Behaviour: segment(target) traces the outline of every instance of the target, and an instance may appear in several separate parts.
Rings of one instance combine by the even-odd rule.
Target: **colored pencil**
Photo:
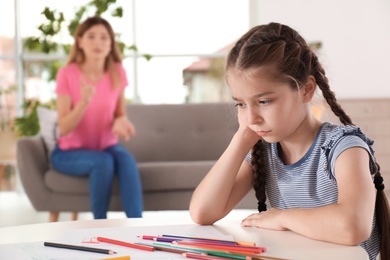
[[[162,237],[169,237],[185,239],[198,240],[203,240],[205,241],[226,243],[243,245],[250,246],[254,246],[257,245],[253,242],[244,241],[226,240],[210,238],[201,237],[189,236],[180,236],[167,234],[163,234]]]
[[[257,253],[261,253],[265,252],[265,248],[259,247],[251,247],[235,245],[220,245],[216,244],[196,243],[186,242],[182,241],[174,242],[177,246],[183,245],[187,247],[192,247],[206,249],[216,250],[236,252],[242,252],[255,254]]]
[[[181,246],[173,244],[166,243],[160,242],[156,242],[152,244],[154,245],[153,246],[159,245],[176,249],[182,250],[189,253],[194,253],[205,254],[215,256],[223,257],[231,259],[239,259],[243,260],[247,259],[251,259],[249,256],[249,258],[241,252],[241,254],[236,254],[232,252],[229,252],[221,250],[217,250],[201,248],[191,247]]]
[[[192,245],[190,244],[199,245],[206,245],[218,247],[220,246],[221,247],[237,248],[245,250],[246,249],[250,251],[259,251],[259,253],[265,252],[267,248],[263,247],[254,246],[236,245],[238,244],[234,245],[221,244],[212,242],[200,241],[189,241],[186,240],[182,241],[175,241],[171,243],[179,244]]]
[[[153,240],[153,238],[157,238],[159,236],[147,235],[140,235],[142,236],[138,236],[136,237],[140,238],[144,240]]]
[[[59,248],[84,251],[99,253],[108,254],[114,254],[117,253],[113,251],[108,249],[104,249],[91,247],[80,246],[64,244],[48,242],[44,242],[44,246],[54,247]]]
[[[156,236],[150,236],[146,235],[142,236],[136,236],[144,240],[153,240],[159,242],[169,242],[184,241],[204,243],[213,244],[220,244],[237,245],[237,243],[233,241],[224,241],[213,239],[209,239],[201,238],[203,239],[187,238],[170,237]]]
[[[202,254],[194,253],[183,253],[182,255],[186,257],[187,258],[197,259],[208,260],[216,260],[227,259],[224,257],[219,257]]]
[[[153,251],[155,250],[154,247],[145,245],[143,245],[135,243],[126,242],[112,239],[103,237],[97,237],[97,240],[100,242],[104,242],[112,244],[124,246],[136,249],[144,250],[149,251]]]
[[[249,257],[254,260],[288,260],[285,258],[274,257],[261,255],[253,254],[255,255],[249,254],[245,254],[245,256]],[[241,253],[235,253],[239,255]]]
[[[98,260],[129,260],[132,258],[129,256],[119,256],[117,257],[106,258],[100,259]]]
[[[152,239],[153,241],[162,242],[170,242],[168,243],[178,241],[181,241],[176,238],[172,238],[160,237],[156,237]]]
[[[169,243],[160,243],[156,242],[151,244],[147,243],[140,242],[139,244],[151,246],[155,248],[155,250],[165,251],[167,252],[178,253],[183,254],[181,253],[194,252],[198,252],[201,250],[182,249],[181,247],[180,249]]]
[[[192,253],[205,254],[210,256],[221,257],[231,259],[238,259],[247,260],[251,259],[256,260],[286,260],[286,259],[274,257],[264,256],[261,255],[248,253],[246,254],[242,252],[234,252],[228,251],[214,250],[198,248],[193,248],[182,246],[178,247],[177,245],[169,243],[159,242],[155,242],[149,243],[139,242],[142,244],[153,246],[156,250],[160,250],[175,253]]]

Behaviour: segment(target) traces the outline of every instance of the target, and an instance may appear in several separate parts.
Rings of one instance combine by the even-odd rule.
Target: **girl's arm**
[[[248,152],[253,146],[254,142],[247,142],[239,130],[234,136],[227,148],[212,168],[198,186],[193,193],[189,208],[191,217],[196,223],[204,225],[212,224],[227,215],[236,205],[239,201],[243,199],[250,190],[253,184],[253,176],[251,167],[249,163],[245,161],[245,157]]]
[[[255,226],[265,228],[280,230],[288,229],[305,236],[314,239],[347,245],[356,245],[368,239],[371,233],[375,204],[376,191],[371,178],[369,167],[369,154],[364,148],[354,147],[348,149],[341,153],[336,161],[335,168],[335,172],[338,188],[338,203],[317,208],[307,209],[290,209],[284,210],[272,209],[268,211],[251,215],[243,221],[242,225],[247,226]]]
[[[127,116],[124,91],[123,90],[118,98],[118,99],[114,116],[115,117],[112,129],[113,133],[120,137],[121,137],[126,140],[127,140],[131,139],[129,138],[135,135],[135,128],[131,121],[130,122]]]

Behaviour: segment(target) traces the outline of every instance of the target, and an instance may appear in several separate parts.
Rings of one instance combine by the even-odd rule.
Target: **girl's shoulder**
[[[360,139],[364,142],[371,148],[374,142],[368,137],[364,134],[360,128],[360,127],[352,125],[337,125],[328,122],[324,123],[321,130],[321,134],[324,138],[324,142],[322,143],[321,147],[326,150],[329,150],[342,140],[343,138],[352,136],[356,137]]]

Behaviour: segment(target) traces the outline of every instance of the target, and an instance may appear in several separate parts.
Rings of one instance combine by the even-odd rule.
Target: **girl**
[[[118,174],[122,205],[127,217],[141,217],[143,208],[141,184],[136,162],[132,155],[122,146],[118,142],[118,137],[128,139],[135,134],[134,126],[127,118],[125,106],[124,90],[128,83],[125,71],[121,64],[121,58],[118,46],[115,41],[113,29],[107,21],[100,17],[91,17],[78,26],[75,35],[75,42],[72,48],[67,65],[59,70],[57,77],[57,85],[56,89],[57,97],[58,124],[60,135],[57,146],[53,152],[51,158],[52,165],[57,171],[74,176],[89,176],[89,183],[91,207],[95,219],[106,218],[114,175]]]
[[[390,231],[389,206],[384,191],[383,180],[373,154],[372,142],[355,126],[337,102],[334,94],[330,89],[325,72],[314,53],[300,35],[288,26],[276,23],[254,27],[241,37],[229,53],[226,66],[226,78],[238,111],[239,128],[225,151],[196,189],[190,202],[190,214],[195,222],[204,225],[211,224],[227,215],[250,190],[253,185],[258,201],[258,213],[253,214],[242,220],[242,226],[251,226],[276,230],[291,230],[313,239],[348,245],[360,245],[368,252],[370,259],[374,259],[380,250],[382,259],[390,259],[389,235]],[[344,125],[339,126],[321,122],[313,116],[309,104],[313,97],[317,85],[333,112]],[[266,193],[272,209],[266,209]]]

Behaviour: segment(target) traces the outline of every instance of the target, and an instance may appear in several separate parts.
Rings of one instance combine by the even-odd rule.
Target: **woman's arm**
[[[124,138],[122,139],[128,140],[133,136],[136,134],[134,125],[129,120],[127,116],[124,91],[123,90],[118,98],[118,99],[114,116],[114,121],[112,129],[113,133],[120,137]]]
[[[64,95],[58,95],[56,103],[57,107],[58,121],[58,125],[60,133],[60,137],[66,135],[75,129],[79,123],[84,113],[87,106],[88,106],[88,102],[80,100],[72,110],[71,105],[71,100],[70,96]]]
[[[265,228],[280,230],[288,229],[313,239],[348,245],[356,245],[368,239],[371,233],[373,217],[375,208],[375,200],[376,192],[371,177],[369,167],[369,154],[364,148],[354,147],[346,150],[340,154],[336,161],[335,168],[335,172],[338,188],[338,202],[333,204],[317,208],[307,209],[289,209],[285,210],[273,209],[258,214],[254,214],[245,219],[242,224],[244,226],[254,226]]]
[[[58,95],[57,98],[58,128],[59,126],[60,135],[62,136],[66,135],[75,129],[79,123],[90,101],[93,97],[95,93],[95,87],[91,85],[86,84],[82,78],[80,81],[80,99],[72,109],[72,103],[70,95]]]

